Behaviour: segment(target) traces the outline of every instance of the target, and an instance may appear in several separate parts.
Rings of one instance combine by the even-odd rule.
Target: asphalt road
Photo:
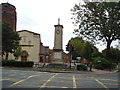
[[[32,71],[14,70],[3,69],[2,72],[2,79],[0,79],[0,83],[2,83],[2,88],[36,88],[40,90],[44,88],[59,88],[60,90],[63,89],[74,89],[74,90],[79,88],[80,90],[85,89],[90,89],[90,90],[94,89],[98,90],[99,89],[106,90],[110,90],[115,88],[115,90],[120,90],[118,89],[120,86],[120,81],[118,79],[118,73],[86,73],[79,74],[71,73],[54,73],[44,72]]]

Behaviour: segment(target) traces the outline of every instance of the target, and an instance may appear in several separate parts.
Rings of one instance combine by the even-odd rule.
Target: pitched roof
[[[21,30],[16,32],[24,32],[25,31],[31,33],[38,35],[39,35],[41,34],[37,33],[31,31],[25,30]]]

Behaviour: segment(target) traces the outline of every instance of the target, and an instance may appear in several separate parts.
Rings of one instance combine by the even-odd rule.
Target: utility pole
[[[70,52],[70,68],[71,70],[71,66],[72,56],[71,50]]]

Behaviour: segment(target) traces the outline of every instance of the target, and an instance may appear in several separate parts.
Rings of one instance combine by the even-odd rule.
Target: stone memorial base
[[[63,55],[62,56],[62,51],[57,52],[55,51],[54,50],[53,55],[52,64],[64,64]]]
[[[63,56],[63,52],[64,51],[60,50],[56,49],[58,50],[54,49],[53,53],[53,57],[50,64],[49,63],[48,67],[59,68],[66,68],[66,64],[64,64]]]

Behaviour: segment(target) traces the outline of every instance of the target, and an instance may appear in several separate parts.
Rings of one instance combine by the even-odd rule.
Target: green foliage
[[[91,44],[89,42],[85,42],[84,45],[84,47],[82,49],[82,54],[81,52],[82,56],[82,57],[87,58],[85,59],[91,60],[92,56],[91,48],[92,48]]]
[[[75,46],[75,50],[76,51],[72,52],[73,59],[74,58],[75,60],[76,56],[82,56],[80,55],[82,51],[81,51],[83,47],[84,41],[82,38],[76,37],[75,38],[71,38],[68,43],[70,44],[74,44]]]
[[[22,50],[20,46],[18,46],[18,48],[14,51],[14,55],[17,60],[18,58],[21,54]]]
[[[81,65],[77,65],[77,70],[82,70],[86,71],[87,70],[87,66],[83,65],[85,64],[79,64]]]
[[[6,66],[17,67],[33,67],[34,62],[30,61],[24,62],[12,60],[2,60],[2,66]]]
[[[102,55],[102,53],[98,51],[99,50],[95,47],[91,47],[93,48],[92,57],[93,58],[97,57],[101,57]]]
[[[87,2],[83,5],[79,4],[80,5],[75,5],[72,10],[71,9],[73,15],[72,19],[74,20],[73,23],[74,25],[78,26],[77,28],[79,29],[75,29],[74,32],[75,34],[88,40],[92,42],[90,43],[97,43],[99,41],[103,41],[101,42],[107,43],[107,49],[109,53],[110,46],[112,42],[113,41],[119,39],[120,41],[120,1],[118,2]]]
[[[2,51],[3,55],[7,53],[7,54],[10,53],[14,53],[14,51],[18,48],[19,44],[19,40],[22,38],[20,38],[18,33],[13,31],[12,28],[11,24],[8,23],[3,21],[2,26],[2,49],[3,53]],[[8,55],[6,58],[7,60]]]
[[[120,63],[120,50],[116,48],[110,48],[110,51],[109,60],[114,63],[118,63],[116,64]],[[106,56],[106,49],[102,51],[102,54],[105,59]]]
[[[93,45],[88,42],[83,40],[82,38],[76,37],[75,38],[71,38],[71,41],[70,39],[68,43],[70,44],[74,44],[75,48],[75,51],[72,52],[73,59],[76,59],[76,57],[80,56],[87,59],[91,60],[92,56],[93,56],[96,57],[99,53],[97,48]],[[94,51],[91,50],[92,48],[93,50]],[[93,54],[94,55],[92,55],[92,54]]]
[[[112,69],[113,68],[113,64],[108,60],[104,58],[98,57],[97,58],[93,58],[93,64],[96,69]]]

